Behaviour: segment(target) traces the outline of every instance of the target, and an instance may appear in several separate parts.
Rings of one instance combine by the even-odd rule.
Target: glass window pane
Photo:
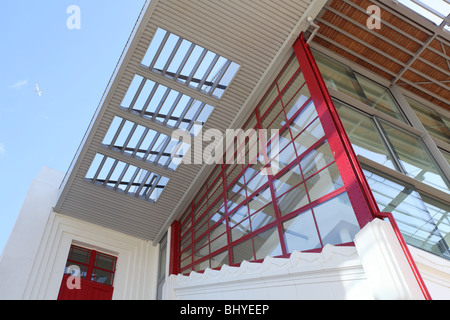
[[[281,215],[283,216],[292,212],[308,204],[308,200],[306,191],[305,187],[303,183],[302,183],[287,192],[277,199],[277,204]]]
[[[213,252],[214,252],[226,246],[227,242],[227,234],[225,233],[212,240],[210,244],[210,251]],[[212,234],[211,237],[212,238],[213,238]]]
[[[70,250],[68,259],[72,262],[77,262],[83,264],[89,264],[90,256],[91,251],[90,250],[75,246],[72,246]]]
[[[251,219],[252,231],[255,231],[265,226],[274,221],[275,221],[275,212],[274,208],[272,204],[269,204],[261,210],[251,215]]]
[[[250,261],[254,260],[253,243],[253,239],[249,239],[245,241],[236,245],[231,249],[233,257],[233,263],[237,264],[240,263],[245,260]]]
[[[279,94],[279,93],[275,84],[273,84],[264,97],[262,101],[258,106],[259,115],[262,119],[265,114],[274,101],[275,99]]]
[[[292,135],[294,138],[308,126],[312,121],[318,117],[318,116],[317,112],[313,103],[311,101],[305,108],[292,122],[290,125],[290,128]]]
[[[314,213],[322,240],[323,245],[330,244],[336,245],[353,241],[355,235],[360,229],[359,225],[347,194],[346,192],[345,192],[313,208]]]
[[[316,200],[323,196],[324,196],[333,191],[343,187],[343,183],[339,172],[335,163],[333,164],[306,180],[306,186],[311,202]]]
[[[367,103],[365,99],[361,96],[360,91],[358,84],[352,75],[352,71],[347,67],[321,54],[314,52],[314,56],[327,87],[341,92],[361,101]]]
[[[363,156],[387,167],[396,170],[393,159],[385,144],[382,139],[380,134],[373,120],[369,117],[337,101],[334,101],[338,111],[341,120],[354,149],[355,153]]]
[[[100,269],[94,268],[93,271],[91,278],[91,281],[107,285],[112,285],[113,277],[113,273],[105,271]]]
[[[247,235],[251,232],[250,227],[250,220],[247,218],[239,223],[239,224],[231,229],[231,241],[235,241]],[[234,222],[232,221],[231,221],[230,225]]]
[[[298,165],[297,164],[292,167],[285,173],[281,176],[273,180],[275,194],[277,198],[293,187],[303,181],[300,170]]]
[[[280,91],[284,88],[289,81],[299,69],[300,67],[296,56],[295,54],[290,57],[290,59],[279,76],[277,80],[277,84]]]
[[[296,217],[285,222],[283,225],[284,234],[283,234],[286,245],[286,249],[288,253],[292,253],[294,251],[303,251],[313,249],[320,248],[321,246],[313,216],[311,210],[309,210],[296,216]]]
[[[440,234],[442,238],[431,247],[431,252],[438,254],[450,260],[450,205],[447,203],[443,203],[423,194],[420,194],[426,208],[432,218],[438,229],[439,230],[435,230]]]
[[[249,208],[250,210],[250,214],[257,211],[264,206],[273,201],[271,196],[270,189],[267,187],[254,196],[248,203]]]
[[[449,219],[450,206],[419,193],[413,187],[395,179],[379,174],[369,168],[365,168],[364,173],[378,205],[381,211],[392,213],[407,243],[414,246],[450,259],[450,252],[448,251],[450,239],[450,217]]]
[[[116,261],[115,257],[114,257],[100,253],[97,253],[97,255],[95,261],[95,267],[111,271],[114,271],[115,269],[115,265]]]
[[[314,120],[302,133],[295,138],[294,143],[298,155],[300,155],[304,152],[325,135],[324,131],[319,119]]]
[[[242,222],[241,221],[249,217],[248,209],[247,205],[243,205],[233,213],[230,215],[229,219],[229,223],[230,227],[234,227],[233,226],[238,224]]]
[[[247,168],[245,174],[246,180],[247,194],[249,195],[251,194],[268,182],[268,178],[267,175],[262,174],[261,171],[263,169],[263,165],[258,161],[258,162],[252,165]],[[247,177],[251,177],[248,180]]]
[[[440,150],[441,152],[449,165],[450,165],[450,153],[445,151],[441,149]]]
[[[88,268],[88,266],[77,263],[67,261],[64,273],[74,277],[79,277],[82,279],[86,279]],[[73,268],[78,266],[79,270],[79,272],[77,268]]]
[[[411,98],[405,97],[407,101],[423,125],[430,134],[439,139],[447,143],[450,143],[450,131],[449,127],[445,123],[445,118],[437,113],[433,110],[424,106]]]
[[[262,120],[262,128],[269,129],[280,129],[286,122],[284,114],[282,107],[281,99],[277,99],[277,101],[275,104],[266,115]]]
[[[286,115],[288,119],[292,117],[297,110],[308,100],[311,95],[310,94],[303,75],[300,71],[290,84],[286,87],[281,96],[281,100],[282,100]]]
[[[300,163],[302,170],[304,179],[306,179],[330,163],[334,161],[333,153],[332,152],[327,141],[321,144],[314,150],[313,150],[300,161]]]
[[[253,238],[255,250],[256,260],[263,259],[268,256],[277,256],[282,255],[282,253],[279,236],[278,230],[276,226],[258,234]]]
[[[292,118],[298,110],[300,110],[303,105],[307,102],[311,95],[306,85],[306,83],[296,94],[284,108],[285,108],[286,117],[288,120]]]
[[[228,264],[229,262],[228,255],[228,251],[224,251],[224,252],[218,254],[211,258],[210,263],[211,261],[211,268],[216,268],[220,267],[225,264]]]
[[[401,121],[406,122],[396,103],[388,89],[378,84],[373,81],[358,74],[355,75],[365,94],[368,100],[370,106],[387,114]]]
[[[384,121],[380,121],[382,126],[388,137],[390,142],[394,148],[399,160],[407,174],[409,176],[448,193],[449,190],[445,177],[441,176],[436,164],[429,154],[424,144],[421,139],[400,129],[395,127]]]

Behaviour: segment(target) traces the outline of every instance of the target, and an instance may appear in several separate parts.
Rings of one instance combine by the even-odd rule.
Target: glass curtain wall
[[[244,126],[242,130],[278,129],[278,134],[271,136],[255,157],[250,154],[251,138],[241,144],[232,144],[234,157],[215,167],[202,188],[180,219],[179,268],[181,273],[219,267],[224,264],[237,265],[244,261],[260,261],[268,256],[286,257],[294,251],[320,250],[327,244],[337,245],[350,243],[360,228],[317,113],[295,55],[293,55]],[[239,154],[237,147],[246,150],[245,161],[239,161]],[[267,174],[267,167],[277,168],[275,175]]]
[[[353,71],[348,67],[318,52],[314,52],[319,67],[328,88],[345,94],[385,113],[388,117],[372,116],[352,105],[350,99],[345,103],[334,98],[333,101],[356,154],[403,174],[445,193],[449,193],[450,183],[423,141],[420,137],[395,125],[395,121],[389,122],[390,117],[409,124],[399,106],[388,89]],[[449,205],[422,193],[403,181],[396,180],[385,173],[375,173],[373,169],[365,166],[365,174],[379,207],[381,211],[392,212],[407,243],[449,259]],[[448,143],[449,135],[448,120],[443,116],[410,98],[404,97],[428,132],[436,138]],[[448,161],[448,151],[440,150]]]

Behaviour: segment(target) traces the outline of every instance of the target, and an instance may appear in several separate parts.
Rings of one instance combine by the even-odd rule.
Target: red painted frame
[[[274,176],[268,175],[266,181],[249,195],[245,188],[246,199],[241,202],[231,211],[228,207],[228,193],[239,179],[244,179],[244,183],[236,193],[238,193],[249,185],[244,174],[251,164],[241,166],[240,171],[227,187],[228,177],[226,173],[228,169],[239,170],[235,165],[220,164],[220,170],[214,169],[213,173],[218,174],[208,178],[200,198],[193,201],[188,209],[190,213],[174,226],[173,245],[171,252],[171,274],[175,274],[208,260],[216,255],[228,251],[228,264],[233,265],[233,252],[232,247],[252,238],[256,235],[275,227],[277,228],[283,256],[288,256],[283,235],[283,223],[296,215],[336,196],[346,192],[354,210],[356,218],[361,228],[374,219],[387,216],[380,212],[349,140],[335,108],[314,58],[302,34],[293,46],[295,54],[300,66],[283,88],[279,88],[276,80],[275,85],[278,93],[262,115],[259,114],[259,107],[255,109],[254,116],[257,122],[249,128],[263,129],[262,123],[265,117],[278,102],[282,103],[281,111],[274,117],[271,123],[284,111],[286,122],[280,129],[280,133],[287,129],[291,138],[285,148],[294,142],[293,133],[289,126],[296,117],[313,101],[325,135],[306,150],[299,155],[295,147],[296,157],[279,172]],[[253,197],[269,187],[273,203],[283,195],[276,196],[273,181],[294,166],[298,166],[301,159],[326,140],[334,155],[335,160],[326,166],[336,163],[344,186],[316,200],[312,203],[307,192],[309,204],[286,215],[282,216],[277,205],[273,205],[275,220],[257,229],[257,233],[252,230],[251,216],[260,211],[251,213],[248,206]],[[211,245],[214,239],[209,239],[211,231],[218,227],[236,212],[247,205],[248,214],[242,221],[248,220],[251,232],[233,241],[231,237],[231,229],[240,223],[230,227],[230,223],[225,223],[225,232],[220,234],[216,239],[226,235],[226,245],[214,251],[208,250],[209,253],[194,261],[195,252]],[[285,107],[281,98],[288,86],[294,81],[299,71],[303,75],[305,82],[293,95],[287,106],[306,83],[312,97],[300,107],[295,114],[288,119]],[[209,226],[210,220],[209,214],[216,214],[211,210],[221,197],[210,199],[212,189],[219,190],[223,200],[224,215],[217,221]],[[404,242],[398,229],[394,227],[407,257],[422,289],[425,297],[429,296]],[[207,244],[195,251],[193,246],[205,237],[208,237]],[[187,258],[185,266],[181,268],[181,257],[184,252],[190,253]],[[203,217],[207,219],[201,222],[201,226],[194,226],[194,217],[199,223]],[[200,230],[203,226],[207,226],[200,236],[195,230]],[[302,179],[299,184],[307,182],[301,169]],[[221,186],[214,183],[221,178]],[[262,210],[271,204],[269,203],[258,210]],[[246,125],[255,119],[250,117]],[[263,154],[268,164],[267,153]],[[312,124],[315,119],[309,121],[308,126]],[[320,242],[323,248],[322,240],[319,235]],[[286,193],[297,186],[291,187]],[[317,232],[318,225],[315,221]],[[322,249],[311,249],[315,251]],[[270,124],[264,127],[269,128]],[[391,221],[391,216],[387,215]]]
[[[89,261],[83,262],[72,260],[68,256],[67,263],[68,265],[73,264],[80,265],[87,267],[85,275],[80,279],[81,285],[81,289],[68,289],[66,285],[70,275],[64,273],[59,293],[58,300],[111,300],[113,294],[114,288],[113,286],[117,260],[117,257],[93,250],[88,249],[74,245],[70,248],[76,248],[89,253]],[[91,280],[94,268],[100,270],[108,272],[111,275],[110,284],[103,284]],[[96,260],[101,255],[111,258],[113,262],[113,270],[106,269],[96,266]]]

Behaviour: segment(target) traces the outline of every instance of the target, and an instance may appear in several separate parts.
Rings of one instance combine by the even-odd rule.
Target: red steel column
[[[380,212],[377,204],[354,151],[323,79],[311,51],[302,34],[293,47],[297,57],[311,95],[337,165],[360,226],[362,228],[369,222],[376,218],[382,219],[387,218],[390,222],[416,279],[426,300],[431,300],[430,294],[424,282],[392,214]]]

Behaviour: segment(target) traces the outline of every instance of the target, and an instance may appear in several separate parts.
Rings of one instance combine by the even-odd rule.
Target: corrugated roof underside
[[[176,172],[166,175],[171,179],[156,203],[151,203],[109,190],[87,183],[84,179],[92,161],[98,151],[103,149],[101,143],[114,116],[119,115],[151,128],[164,129],[141,118],[120,111],[119,106],[136,72],[145,72],[140,65],[153,36],[158,27],[162,28],[225,57],[241,66],[239,71],[221,99],[214,104],[215,109],[203,129],[215,128],[224,131],[229,127],[282,45],[309,5],[311,1],[275,1],[269,0],[251,1],[231,0],[223,1],[197,0],[195,1],[158,1],[149,21],[143,21],[143,32],[138,32],[139,37],[137,45],[128,54],[132,54],[124,73],[116,80],[115,90],[102,108],[100,121],[82,158],[72,182],[65,187],[69,188],[62,201],[59,212],[71,216],[147,240],[154,240],[163,225],[198,174],[201,165],[180,165]],[[193,92],[188,88],[172,83],[172,87],[188,94]],[[156,168],[146,163],[144,168],[151,171]],[[213,102],[213,98],[205,96],[206,102]],[[197,97],[202,98],[202,93],[196,92]],[[171,80],[161,79],[166,82]],[[165,132],[170,134],[170,129]]]

